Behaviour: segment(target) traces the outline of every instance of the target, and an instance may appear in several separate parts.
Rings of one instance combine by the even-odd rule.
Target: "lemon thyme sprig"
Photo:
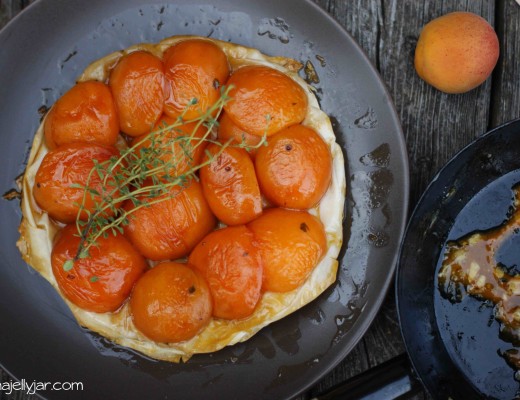
[[[129,224],[131,215],[139,209],[153,205],[174,197],[193,179],[198,180],[196,172],[220,156],[225,149],[232,144],[233,138],[223,144],[215,139],[214,133],[218,125],[218,118],[225,104],[230,101],[230,86],[221,86],[219,100],[205,112],[199,111],[199,117],[185,121],[185,115],[189,108],[198,104],[197,99],[193,99],[172,125],[164,124],[143,137],[121,152],[120,157],[113,157],[103,163],[93,159],[94,164],[84,185],[75,184],[74,187],[82,189],[83,194],[76,221],[77,232],[80,242],[75,256],[64,263],[63,268],[67,271],[71,270],[78,259],[88,257],[90,248],[97,245],[97,240],[110,234],[116,235],[124,232],[124,226]],[[194,166],[192,156],[195,150],[205,143],[213,143],[221,147],[214,155],[206,151],[206,160]],[[253,146],[246,144],[244,136],[241,142],[233,145],[250,151],[267,144],[265,133],[260,142]],[[90,185],[96,174],[104,189],[101,193]],[[190,135],[180,128],[188,123],[195,123]],[[85,207],[88,196],[95,202],[92,211]],[[178,175],[177,170],[186,161],[188,166],[186,171]],[[122,208],[123,203],[131,201],[134,206],[130,209]],[[179,134],[175,138],[164,134],[171,131]],[[202,137],[195,136],[201,128],[205,129]],[[268,115],[266,133],[271,119]],[[172,191],[173,187],[179,187],[179,191]],[[92,277],[91,282],[97,281],[97,277]]]

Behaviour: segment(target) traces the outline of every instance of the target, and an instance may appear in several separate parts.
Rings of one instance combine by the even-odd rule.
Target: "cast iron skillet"
[[[513,205],[513,184],[520,182],[520,120],[516,120],[498,128],[479,138],[455,156],[433,180],[419,202],[410,220],[402,245],[398,267],[396,286],[398,309],[402,332],[410,359],[421,380],[433,396],[440,399],[461,399],[484,398],[511,399],[519,395],[519,383],[514,378],[514,372],[498,354],[515,346],[499,338],[499,324],[493,317],[493,307],[467,295],[461,303],[452,303],[442,296],[438,288],[437,276],[447,241],[456,240],[469,233],[494,228],[506,221]],[[505,243],[497,254],[497,261],[514,269],[520,257],[520,237],[518,233]]]
[[[165,4],[151,0],[61,0],[41,0],[34,3],[0,33],[0,158],[3,162],[0,189],[3,193],[14,187],[14,178],[23,172],[25,159],[39,121],[38,109],[43,105],[49,106],[74,83],[74,79],[90,62],[111,52],[139,42],[154,42],[175,34],[194,34],[228,40],[258,48],[267,54],[282,55],[313,63],[321,81],[315,85],[323,109],[332,117],[336,134],[348,161],[346,166],[349,190],[346,209],[345,237],[337,283],[311,305],[265,329],[249,341],[213,354],[196,356],[184,365],[154,361],[111,343],[79,327],[60,298],[44,280],[23,263],[15,247],[20,214],[18,202],[0,200],[0,292],[0,362],[15,378],[48,382],[83,381],[84,391],[74,393],[74,397],[103,398],[289,398],[309,387],[329,371],[353,348],[371,323],[390,283],[404,226],[408,194],[407,156],[401,129],[388,94],[375,70],[349,35],[312,1],[293,0],[287,1],[200,0],[195,6],[191,0],[177,0]],[[48,391],[41,394],[49,398],[65,398],[71,394],[64,391]]]
[[[499,323],[493,318],[493,306],[470,296],[457,303],[450,302],[439,290],[437,277],[448,241],[456,241],[469,234],[494,228],[503,224],[511,215],[513,203],[513,186],[520,182],[520,119],[508,123],[480,137],[458,153],[435,177],[419,201],[411,217],[401,246],[396,279],[396,295],[400,324],[408,355],[403,354],[340,384],[319,396],[319,400],[393,399],[405,394],[409,395],[419,390],[421,381],[435,399],[500,399],[507,400],[520,397],[519,383],[515,380],[514,371],[499,354],[516,346],[499,338]],[[520,245],[520,231],[504,242],[496,256],[498,262],[511,269],[509,273],[519,273]]]

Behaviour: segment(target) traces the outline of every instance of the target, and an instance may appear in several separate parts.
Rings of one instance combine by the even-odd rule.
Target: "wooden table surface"
[[[379,71],[393,98],[403,129],[409,155],[411,184],[410,199],[410,212],[432,177],[457,151],[490,129],[503,123],[520,117],[520,6],[513,0],[429,0],[423,1],[401,0],[314,0],[338,21],[358,42]],[[442,93],[427,85],[416,75],[413,65],[414,50],[421,28],[431,19],[453,11],[469,11],[482,16],[494,26],[499,36],[501,56],[491,78],[478,88],[468,93],[459,95],[449,95]],[[383,306],[371,327],[357,346],[339,365],[311,390],[296,399],[302,400],[311,398],[339,383],[405,352],[398,325],[393,291],[391,289]],[[33,0],[0,0],[0,27],[1,27]],[[0,391],[0,400],[37,398],[20,392],[9,396]],[[415,399],[430,398],[424,390],[409,397]],[[11,379],[4,371],[0,371],[0,383]]]

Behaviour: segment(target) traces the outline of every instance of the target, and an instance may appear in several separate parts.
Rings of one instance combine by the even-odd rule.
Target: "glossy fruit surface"
[[[119,132],[119,123],[115,104],[110,89],[103,83],[95,81],[86,81],[75,85],[56,101],[46,117],[44,125],[44,133],[47,146],[52,149],[65,144],[78,142],[93,143],[110,146],[116,143]]]
[[[121,131],[131,136],[139,136],[149,131],[151,127],[155,124],[163,113],[164,93],[164,68],[161,60],[147,51],[135,51],[122,57],[111,72],[109,79],[109,85],[112,91],[117,107]]]
[[[76,220],[80,208],[79,204],[84,204],[84,209],[93,211],[96,203],[102,203],[101,195],[109,195],[113,190],[109,184],[113,181],[109,179],[105,185],[97,173],[90,173],[94,166],[94,159],[100,164],[114,157],[119,157],[119,152],[114,148],[91,144],[71,143],[73,144],[64,145],[46,154],[36,174],[33,194],[37,204],[55,220],[66,223],[70,223]],[[73,187],[73,185],[85,185],[100,194],[84,195],[84,189]],[[87,215],[83,213],[80,219],[86,219]],[[113,192],[112,197],[117,197],[117,192]],[[109,209],[106,214],[110,214]]]
[[[206,146],[206,142],[202,140],[197,140],[206,137],[206,128],[202,126],[197,127],[197,124],[193,122],[170,128],[174,124],[176,120],[164,114],[152,130],[158,133],[152,136],[148,134],[138,137],[133,140],[137,154],[143,149],[147,149],[145,157],[152,159],[153,163],[148,165],[149,169],[159,167],[164,170],[157,174],[160,179],[162,174],[167,174],[172,177],[180,176],[201,163],[202,157]]]
[[[190,39],[179,42],[166,50],[163,57],[165,66],[166,86],[166,98],[164,106],[165,113],[172,117],[178,117],[188,106],[183,119],[188,120],[198,117],[216,102],[220,95],[220,87],[226,83],[229,73],[229,66],[227,57],[220,47],[209,41],[201,39]],[[196,98],[196,104],[190,106],[190,102]]]
[[[125,228],[125,234],[139,251],[146,257],[153,260],[172,260],[186,256],[200,240],[214,228],[216,221],[204,197],[200,183],[193,181],[185,187],[174,186],[168,193],[152,199],[141,198],[142,202],[162,200],[152,205],[140,207],[136,212],[132,211],[136,206],[130,201],[123,207],[132,213],[129,217],[129,224]]]
[[[318,203],[328,188],[332,177],[332,158],[329,148],[320,136],[313,129],[297,124],[283,130],[269,138],[267,146],[262,146],[257,153],[255,163],[258,179],[262,192],[270,202],[278,206],[297,209],[309,209]]]
[[[325,253],[327,248],[326,235],[322,224],[319,219],[304,211],[296,211],[277,208],[265,210],[263,215],[247,225],[253,233],[259,249],[264,267],[263,282],[263,291],[286,292],[297,288],[304,282]]]
[[[254,158],[258,149],[253,147],[257,146],[261,142],[262,138],[261,136],[253,135],[246,132],[233,122],[232,120],[226,112],[223,112],[219,120],[218,134],[218,138],[221,142],[225,143],[231,139],[233,143],[238,144],[243,144],[250,147],[246,149],[251,157]]]
[[[246,226],[237,226],[235,227],[227,227],[213,232],[206,236],[195,248],[190,255],[189,261],[206,279],[209,285],[213,300],[213,315],[218,318],[231,319],[239,319],[249,316],[254,310],[261,296],[262,274],[262,265],[259,253],[255,246],[252,232]]]
[[[264,66],[244,66],[233,73],[227,83],[234,86],[230,93],[231,99],[224,108],[234,123],[247,132],[261,137],[264,133],[269,136],[288,126],[301,122],[306,116],[308,104],[307,96],[303,88],[295,81],[285,74],[275,69]]]
[[[210,292],[204,278],[193,268],[188,265],[171,262],[166,262],[157,265],[142,276],[135,286],[130,299],[130,307],[134,325],[147,337],[157,342],[164,343],[173,343],[188,340],[197,334],[203,327],[207,325],[211,317],[212,305]]]
[[[200,169],[200,178],[204,194],[212,211],[218,219],[227,225],[238,225],[248,223],[262,213],[262,200],[254,166],[246,150],[233,147],[226,147],[223,151],[221,146],[210,144],[206,150],[215,159],[208,165]],[[205,159],[209,159],[206,154]]]
[[[80,242],[76,224],[65,226],[59,233],[51,254],[51,261],[53,273],[63,294],[69,300],[78,306],[88,311],[103,313],[117,310],[127,299],[134,284],[144,271],[147,265],[144,259],[123,235],[114,236],[110,234],[105,238],[101,237],[96,241],[97,245],[90,247],[88,256],[75,261],[71,269],[67,270],[65,263],[76,256]]]

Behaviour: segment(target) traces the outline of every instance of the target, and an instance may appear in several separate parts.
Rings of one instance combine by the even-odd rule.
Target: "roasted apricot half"
[[[201,240],[189,256],[189,263],[202,273],[209,285],[213,300],[213,315],[218,318],[231,319],[237,319],[244,318],[252,314],[261,296],[262,274],[262,264],[258,250],[255,246],[252,232],[247,227],[243,226],[229,227],[214,231]]]
[[[328,146],[316,132],[310,128],[297,124],[280,131],[269,139],[267,146],[262,146],[257,153],[255,160],[256,172],[262,192],[271,203],[277,206],[298,209],[309,209],[318,203],[328,188],[332,177],[332,158]]]
[[[248,152],[253,160],[257,151],[257,147],[262,140],[262,137],[255,135],[246,132],[233,122],[227,113],[223,112],[219,120],[218,131],[218,138],[221,142],[225,143],[231,140],[232,144],[241,144]]]
[[[262,213],[262,200],[254,166],[246,150],[229,146],[222,150],[221,146],[214,144],[210,144],[207,149],[206,159],[213,157],[210,164],[201,168],[200,173],[200,178],[204,194],[212,211],[219,220],[227,225],[240,225],[251,221]]]
[[[76,257],[80,243],[76,225],[68,225],[59,232],[51,254],[52,270],[61,291],[69,301],[86,310],[101,313],[115,311],[124,303],[129,295],[134,284],[144,271],[147,265],[145,260],[123,235],[115,236],[109,233],[106,237],[101,237],[97,239],[95,244],[89,248],[88,255],[73,262],[71,268],[66,267],[68,261]]]
[[[109,87],[102,82],[92,81],[86,81],[75,85],[57,100],[45,118],[44,133],[47,146],[52,149],[64,144],[81,142],[95,143],[103,145],[112,145],[116,143],[119,132],[119,123],[115,104]]]
[[[185,120],[195,119],[205,112],[220,98],[220,87],[226,83],[229,73],[229,66],[227,57],[223,51],[215,44],[203,39],[189,39],[177,43],[166,50],[163,57],[165,67],[166,85],[166,99],[164,105],[165,113],[172,117],[177,117],[182,114]]]
[[[184,186],[175,186],[166,193],[154,198],[140,197],[141,206],[129,200],[124,207],[127,212],[131,213],[128,217],[129,223],[125,228],[125,234],[139,251],[146,257],[153,260],[172,260],[186,256],[201,239],[215,227],[216,221],[204,197],[200,184],[194,180]]]
[[[137,157],[152,159],[153,164],[147,166],[148,169],[157,168],[161,171],[155,174],[159,178],[166,178],[164,175],[171,177],[177,177],[200,165],[206,144],[205,140],[207,128],[194,122],[179,125],[174,118],[163,115],[153,129],[154,133],[148,134],[135,138],[132,143],[135,143],[134,147]],[[146,154],[140,155],[141,150]]]
[[[171,262],[166,262],[157,265],[142,276],[136,284],[130,299],[130,309],[134,324],[145,336],[159,343],[173,343],[188,340],[195,336],[200,330],[208,324],[211,318],[212,308],[211,296],[207,285],[201,274],[188,265]]]
[[[307,212],[275,208],[264,211],[264,214],[247,225],[253,233],[259,249],[264,267],[262,287],[264,291],[285,292],[293,290],[300,286],[307,278],[326,252],[327,246],[326,234],[323,226],[319,219]]]
[[[70,223],[76,220],[80,209],[80,205],[83,205],[83,209],[89,212],[93,212],[98,204],[104,202],[103,197],[117,198],[119,192],[110,184],[114,181],[109,178],[105,184],[98,173],[91,173],[96,163],[108,162],[112,157],[117,157],[120,153],[114,148],[92,144],[70,143],[51,151],[45,155],[35,177],[35,183],[33,189],[33,195],[36,203],[54,219],[64,223]],[[86,194],[84,189],[74,185],[86,186],[93,191]],[[87,219],[87,212],[81,214],[80,219]],[[111,214],[113,210],[107,209],[107,215]]]
[[[233,87],[229,94],[231,99],[224,107],[232,121],[242,129],[251,134],[262,136],[264,133],[269,136],[288,126],[302,122],[307,113],[308,99],[303,88],[294,80],[285,74],[273,68],[262,66],[245,66],[240,68],[231,75],[227,84]]]
[[[149,131],[163,113],[164,97],[164,68],[161,60],[149,52],[143,51],[135,51],[122,57],[110,73],[109,84],[117,106],[121,131],[131,136],[139,136]]]

